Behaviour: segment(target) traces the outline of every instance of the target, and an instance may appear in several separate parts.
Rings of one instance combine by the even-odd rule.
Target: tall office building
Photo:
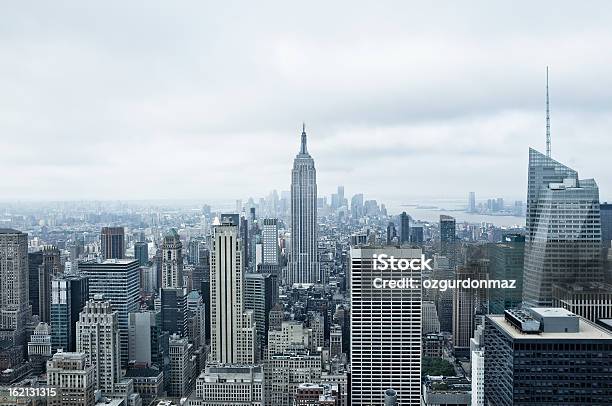
[[[246,273],[245,278],[244,305],[245,309],[252,311],[254,320],[256,324],[257,333],[263,345],[265,344],[269,325],[269,313],[273,305],[277,302],[278,289],[275,276],[268,273]]]
[[[262,238],[261,239],[263,247],[262,246],[263,255],[262,262],[263,264],[278,265],[279,263],[278,224],[278,219],[274,218],[267,218],[263,220]]]
[[[31,307],[31,315],[40,315],[39,296],[39,280],[40,266],[42,266],[43,260],[43,251],[39,249],[39,251],[28,253],[28,262],[29,278],[28,282],[29,300]]]
[[[94,395],[95,387],[95,374],[94,367],[87,364],[87,355],[83,353],[68,352],[58,351],[47,363],[47,386],[56,388],[57,396],[47,397],[47,405],[52,406],[90,406],[95,404],[95,399]]]
[[[192,344],[189,344],[187,338],[182,338],[177,335],[172,335],[169,340],[169,351],[170,367],[169,371],[170,375],[168,391],[168,396],[178,398],[186,397],[191,389],[194,375],[194,361],[192,355]]]
[[[51,330],[52,344],[53,352],[62,349],[67,352],[72,352],[76,350],[76,324],[79,319],[79,315],[88,300],[88,279],[84,276],[67,276],[57,277],[52,280],[51,295]]]
[[[457,264],[457,248],[456,225],[456,219],[447,215],[440,215],[440,255],[445,256],[449,261],[451,268],[454,269]]]
[[[597,282],[586,283],[554,283],[552,289],[553,307],[563,308],[592,322],[596,322],[601,319],[612,319],[612,284]]]
[[[121,376],[120,342],[119,335],[118,312],[112,309],[110,301],[106,301],[98,294],[88,301],[80,316],[77,326],[77,352],[86,353],[86,365],[94,367],[95,386],[105,394],[113,394]]]
[[[183,266],[182,243],[178,234],[175,229],[171,229],[168,234],[164,237],[162,245],[162,288],[183,288]]]
[[[494,288],[489,290],[489,310],[491,314],[503,314],[504,310],[518,307],[522,303],[523,287],[523,273],[525,240],[525,236],[521,234],[507,234],[502,237],[502,241],[498,243],[490,244],[489,249],[489,278],[492,280],[516,280],[516,289],[496,289]]]
[[[386,233],[386,244],[389,245],[396,243],[397,239],[397,231],[394,223],[393,222],[389,222],[387,226]]]
[[[363,216],[364,210],[364,198],[363,194],[355,194],[351,199],[351,217],[354,219],[358,219]]]
[[[307,138],[304,128],[301,137],[301,149],[294,161],[291,180],[291,240],[290,261],[288,265],[288,283],[315,283],[321,280],[318,258],[317,187],[316,178],[316,172],[313,159],[307,151]]]
[[[56,247],[50,246],[45,246],[42,251],[42,263],[39,267],[39,272],[38,281],[39,285],[38,302],[40,320],[47,323],[50,323],[51,289],[52,278],[59,276],[64,272],[61,268],[60,252]]]
[[[421,391],[421,294],[420,283],[415,288],[379,288],[376,283],[385,280],[399,280],[403,278],[413,278],[416,282],[421,280],[421,270],[385,270],[375,269],[373,257],[380,254],[385,254],[400,259],[421,258],[421,250],[391,247],[378,248],[374,247],[351,248],[350,253],[351,273],[350,277],[351,303],[351,317],[351,395],[353,404],[368,405],[383,404],[385,390],[391,388],[396,389],[399,405],[420,405]]]
[[[524,308],[524,310],[507,310],[504,315],[490,315],[486,317],[484,335],[484,384],[485,404],[498,406],[555,405],[609,405],[612,398],[612,371],[609,367],[612,363],[612,333],[566,310],[558,308]]]
[[[187,327],[188,323],[187,318],[187,294],[186,289],[182,288],[160,288],[159,305],[159,310],[161,310],[162,330],[166,331],[170,334],[176,334],[180,336],[185,336],[187,333]]]
[[[409,243],[410,241],[410,217],[406,212],[402,212],[399,217],[400,228],[399,239],[401,244]]]
[[[467,211],[471,213],[475,213],[476,211],[476,203],[475,192],[469,192],[468,203]]]
[[[148,243],[146,242],[138,242],[134,243],[134,254],[135,258],[139,263],[140,266],[145,266],[147,265],[149,260],[148,255]]]
[[[89,289],[89,298],[91,299],[98,295],[102,295],[105,300],[109,300],[113,310],[117,311],[117,316],[120,334],[121,343],[120,348],[122,365],[126,366],[128,361],[128,344],[129,340],[128,333],[128,316],[130,312],[134,312],[138,310],[140,301],[139,278],[139,265],[137,260],[125,259],[111,259],[101,262],[92,261],[80,263],[79,268],[82,275],[88,277]]]
[[[28,268],[28,235],[14,229],[0,228],[0,341],[8,345],[21,345],[25,347],[26,342],[25,329],[30,313],[28,282],[29,277]]]
[[[527,306],[550,306],[552,302],[552,284],[560,282],[569,282],[574,283],[603,281],[601,253],[601,224],[598,187],[593,179],[579,180],[577,172],[530,148],[529,157],[527,210],[524,273],[524,295],[523,300]]]
[[[239,237],[238,227],[228,222],[213,226],[210,279],[211,305],[211,362],[218,364],[253,363],[255,358],[255,325],[252,311],[245,311],[244,304],[244,286],[243,251],[242,242]]]
[[[148,367],[155,365],[159,368],[163,367],[163,355],[164,355],[162,339],[161,312],[157,311],[140,311],[129,314],[129,326],[128,330],[129,340],[129,360]]]
[[[601,227],[602,229],[602,243],[605,247],[610,248],[612,241],[612,203],[605,202],[600,204]]]
[[[123,227],[103,227],[101,231],[101,253],[103,259],[121,259],[125,258],[125,233]]]

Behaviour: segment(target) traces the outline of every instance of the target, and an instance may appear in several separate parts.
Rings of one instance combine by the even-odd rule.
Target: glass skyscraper
[[[523,300],[527,306],[550,306],[552,302],[552,285],[557,282],[584,282],[601,281],[603,277],[601,257],[601,225],[598,187],[594,179],[580,180],[576,171],[535,150],[529,149],[529,160],[525,255],[524,270],[524,291]]]

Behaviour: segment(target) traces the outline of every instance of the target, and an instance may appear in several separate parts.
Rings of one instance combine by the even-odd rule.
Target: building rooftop
[[[22,232],[11,228],[0,228],[0,234],[22,234]]]
[[[585,319],[579,317],[578,332],[541,332],[537,334],[527,334],[522,332],[505,319],[504,315],[490,315],[486,317],[512,338],[519,340],[530,340],[534,339],[538,340],[545,339],[567,339],[572,340],[597,339],[612,340],[612,332],[609,332]]]

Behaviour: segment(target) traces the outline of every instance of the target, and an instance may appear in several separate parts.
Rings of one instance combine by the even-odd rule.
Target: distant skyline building
[[[402,245],[410,242],[410,216],[406,212],[402,212],[399,216],[399,241]]]
[[[255,359],[255,338],[256,332],[252,311],[245,311],[244,304],[244,280],[243,247],[239,235],[238,227],[228,222],[213,226],[210,279],[211,307],[211,350],[210,359],[212,363],[219,364],[253,363]]]
[[[351,330],[350,352],[351,356],[351,396],[353,405],[379,405],[383,403],[385,390],[392,388],[397,392],[398,405],[419,405],[421,400],[421,325],[422,321],[421,302],[422,298],[420,286],[414,288],[406,287],[402,289],[380,288],[375,287],[376,278],[383,280],[399,280],[403,278],[412,278],[417,281],[421,281],[421,270],[375,270],[373,256],[384,254],[400,259],[421,258],[422,251],[418,249],[387,247],[381,248],[371,247],[357,248],[351,247],[350,254]]]
[[[136,260],[138,260],[140,266],[145,266],[147,265],[149,260],[148,255],[148,243],[139,241],[134,243],[134,255]]]
[[[80,263],[79,268],[83,276],[88,277],[89,293],[89,298],[93,300],[98,294],[111,303],[113,310],[117,311],[117,316],[121,339],[120,349],[122,366],[126,366],[128,361],[128,313],[138,311],[140,300],[139,267],[138,261],[131,259],[110,259],[102,262],[92,261]]]
[[[475,192],[469,192],[468,200],[468,204],[467,211],[471,213],[475,213],[476,211],[476,203]]]
[[[355,194],[351,199],[351,217],[354,219],[358,219],[362,217],[364,212],[364,195],[362,194]]]
[[[440,215],[440,255],[445,256],[449,261],[451,268],[454,269],[457,264],[457,248],[456,225],[456,221],[454,217],[446,215]]]
[[[313,159],[307,150],[307,138],[304,126],[301,136],[301,146],[300,151],[294,160],[291,178],[291,240],[290,261],[288,267],[288,283],[315,283],[321,279],[318,258],[318,234],[317,211],[317,194],[316,171]]]
[[[552,302],[552,284],[560,282],[599,282],[603,280],[603,274],[601,252],[601,221],[599,203],[599,191],[597,185],[593,179],[580,180],[576,171],[530,148],[529,155],[526,233],[524,269],[524,301],[527,306],[550,306]]]
[[[183,288],[183,264],[182,243],[176,230],[173,227],[164,237],[161,249],[162,251],[162,288]]]
[[[28,234],[13,229],[0,228],[0,342],[11,345],[23,345],[25,349],[26,339],[25,332],[30,313],[28,282],[29,277],[28,262]]]
[[[102,259],[125,259],[125,234],[124,227],[103,227],[101,231],[101,251]]]
[[[389,222],[387,226],[386,233],[386,244],[389,245],[395,244],[393,243],[397,241],[397,231],[394,223],[393,222]]]

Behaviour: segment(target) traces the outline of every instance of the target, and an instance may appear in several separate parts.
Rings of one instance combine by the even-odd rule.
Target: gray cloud
[[[288,189],[291,162],[298,148],[300,122],[306,119],[311,151],[316,160],[321,193],[330,193],[337,184],[345,184],[349,193],[362,191],[371,196],[399,200],[415,196],[462,197],[471,189],[483,197],[525,198],[527,146],[544,147],[544,66],[551,65],[553,153],[561,161],[575,166],[583,177],[596,177],[603,198],[610,196],[612,177],[606,167],[612,127],[611,66],[612,10],[608,2],[517,2],[501,5],[482,1],[428,5],[401,2],[311,2],[299,4],[291,2],[169,2],[146,1],[89,3],[40,1],[5,4],[0,17],[0,140],[0,165],[2,198],[63,199],[230,198],[266,195],[270,189]]]

